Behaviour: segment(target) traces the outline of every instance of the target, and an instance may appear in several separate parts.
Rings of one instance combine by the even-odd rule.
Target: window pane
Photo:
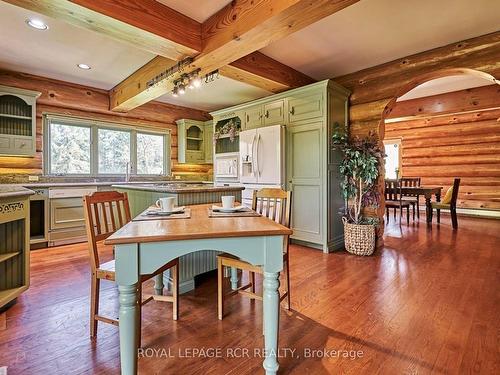
[[[399,151],[400,151],[398,143],[386,143],[385,146],[386,159],[385,160],[385,174],[386,178],[390,179],[394,179],[398,177],[398,173],[400,168],[399,163]]]
[[[98,129],[98,173],[103,174],[125,174],[127,169],[127,165],[130,161],[130,133],[125,131],[121,131],[105,129]]]
[[[164,136],[160,135],[156,135],[137,133],[137,173],[140,174],[156,174],[154,175],[162,174],[164,170]]]
[[[54,123],[50,123],[50,174],[90,174],[90,155],[91,133],[90,128],[70,125],[66,125]]]

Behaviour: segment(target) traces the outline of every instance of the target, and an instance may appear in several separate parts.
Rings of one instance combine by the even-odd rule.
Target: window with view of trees
[[[132,127],[118,124],[100,123],[89,120],[46,116],[45,121],[47,131],[45,139],[46,144],[45,169],[50,175],[85,175],[89,176],[106,175],[121,175],[126,173],[128,166],[131,174],[144,175],[161,175],[169,173],[169,156],[170,135],[168,131],[162,132],[152,131],[137,127]]]
[[[66,125],[57,123],[53,123],[50,127],[50,174],[90,174],[91,166],[90,158],[91,140],[91,129],[87,127]]]
[[[163,170],[164,160],[164,155],[163,151],[164,147],[164,137],[157,135],[141,133],[137,133],[137,174],[161,174]]]
[[[130,132],[126,131],[121,131],[98,128],[98,173],[103,174],[125,174],[128,166],[130,165]]]

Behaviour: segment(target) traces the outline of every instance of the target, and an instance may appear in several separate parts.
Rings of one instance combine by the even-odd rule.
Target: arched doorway
[[[491,84],[500,84],[499,80],[487,73],[473,69],[463,68],[456,68],[452,69],[444,69],[420,75],[403,85],[401,87],[393,97],[389,98],[381,114],[378,126],[380,141],[383,142],[384,138],[386,138],[386,121],[390,116],[397,103],[399,98],[425,83],[445,77],[458,76],[471,76],[479,78]],[[383,198],[378,213],[380,218],[384,217],[385,205]],[[382,174],[384,178],[381,178],[380,187],[382,191],[383,189],[385,174],[384,168],[382,168]]]

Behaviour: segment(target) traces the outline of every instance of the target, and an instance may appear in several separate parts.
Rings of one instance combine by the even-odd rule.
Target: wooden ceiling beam
[[[303,86],[316,82],[312,78],[294,69],[267,56],[260,52],[256,51],[233,62],[219,69],[220,72],[223,76],[251,84],[254,86],[276,93],[289,89]]]
[[[188,71],[199,69],[203,75],[224,67],[262,48],[275,41],[291,34],[358,1],[359,0],[263,0],[234,0],[220,11],[208,19],[202,26],[203,51],[195,57],[193,62],[189,67]],[[148,75],[141,70],[128,78],[111,91],[111,104],[113,110],[122,111],[127,111],[132,109],[171,91],[175,79],[179,77],[178,73],[163,79],[153,88],[147,88],[147,82],[164,71],[164,63],[159,63],[157,69],[152,65],[147,66]],[[244,59],[239,68],[237,64],[225,69],[225,73],[235,78],[244,79],[255,84],[255,75],[256,70],[239,75],[235,69],[241,69],[242,64],[249,64]],[[282,83],[273,78],[266,78],[274,82]],[[272,91],[281,91],[279,86]],[[266,77],[272,77],[271,73]]]
[[[154,0],[112,0],[106,1],[84,0],[52,0],[48,1],[30,0],[6,0],[5,2],[54,18],[63,20],[76,26],[95,31],[149,52],[176,60],[197,54],[202,50],[201,26],[198,22]]]
[[[441,94],[397,102],[390,112],[386,117],[389,121],[387,122],[405,121],[417,118],[424,118],[429,116],[433,116],[449,114],[456,114],[488,109],[500,108],[500,85],[495,84]]]
[[[145,83],[154,76],[187,56],[194,57],[202,50],[203,41],[210,48],[215,48],[217,43],[228,40],[228,35],[240,33],[258,25],[263,12],[272,14],[300,1],[260,1],[261,7],[255,8],[252,1],[234,1],[210,19],[205,25],[205,41],[202,40],[202,24],[154,0],[119,0],[105,1],[83,0],[58,0],[46,1],[24,0],[6,0],[6,2],[55,18],[64,20],[74,25],[98,32],[147,51],[159,55],[149,63],[111,90],[111,108],[118,107],[117,98],[131,95],[131,86],[139,90],[145,89]],[[220,68],[220,75],[275,93],[312,83],[313,79],[259,52],[253,52],[246,56],[242,57]],[[134,107],[139,103],[143,103],[150,98],[162,95],[166,91],[153,88],[144,93],[140,93],[121,104],[124,109]],[[222,35],[211,32],[222,24],[225,16],[239,22],[232,22],[222,29]]]

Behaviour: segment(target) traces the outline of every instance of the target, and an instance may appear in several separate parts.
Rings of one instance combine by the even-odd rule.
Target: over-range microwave
[[[216,181],[230,181],[232,182],[239,181],[239,152],[233,153],[216,154],[214,158],[214,176]]]

